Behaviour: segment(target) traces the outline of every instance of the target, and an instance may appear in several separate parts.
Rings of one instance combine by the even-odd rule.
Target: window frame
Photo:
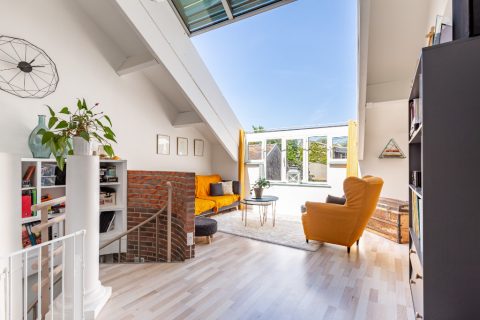
[[[247,163],[254,163],[259,164],[263,163],[265,166],[265,139],[261,140],[260,138],[260,140],[254,139],[256,140],[246,141],[245,158]],[[250,143],[254,143],[256,142],[260,142],[261,148],[261,153],[260,151],[261,159],[250,159],[249,154],[249,145]]]
[[[348,135],[340,133],[322,132],[305,132],[301,134],[292,133],[273,135],[274,134],[265,135],[261,135],[250,139],[246,138],[245,159],[245,163],[258,165],[263,168],[260,173],[261,178],[266,178],[267,170],[266,148],[268,140],[281,140],[282,145],[281,170],[281,180],[269,180],[274,184],[287,185],[323,186],[328,185],[329,178],[331,177],[330,169],[332,165],[345,165],[348,159],[334,159],[332,154],[333,146],[333,138],[342,137],[348,137]],[[327,148],[326,167],[327,165],[326,181],[309,181],[309,169],[308,165],[309,161],[309,140],[316,137],[326,137]],[[302,178],[299,184],[287,182],[287,140],[302,140],[303,156]],[[261,144],[262,155],[260,160],[254,160],[249,158],[248,145],[253,142],[256,142]]]

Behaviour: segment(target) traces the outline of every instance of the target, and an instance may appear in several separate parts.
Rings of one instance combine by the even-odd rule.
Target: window
[[[340,137],[333,137],[332,140],[332,159],[347,159],[347,148],[348,138],[347,136],[344,136]]]
[[[266,141],[266,179],[269,180],[279,181],[283,178],[281,177],[282,167],[282,139],[270,139]]]
[[[171,0],[174,9],[183,21],[189,32],[194,33],[200,30],[219,24],[227,22],[235,21],[237,17],[257,11],[259,12],[273,8],[280,4],[288,3],[290,1],[274,0]]]
[[[253,142],[248,142],[248,160],[251,161],[258,161],[263,159],[262,154],[262,142],[260,141],[251,141]]]
[[[286,177],[287,183],[300,183],[303,179],[303,139],[293,139],[291,140],[286,140]]]
[[[315,136],[308,138],[308,182],[322,182],[327,181],[327,136]]]
[[[187,0],[172,0],[175,8],[191,33],[218,23],[228,20],[228,18],[221,0],[209,0],[205,1]]]

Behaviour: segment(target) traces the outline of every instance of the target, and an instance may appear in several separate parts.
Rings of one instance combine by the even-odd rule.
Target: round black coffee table
[[[267,221],[268,212],[268,208],[271,207],[272,215],[273,227],[275,227],[276,203],[280,199],[275,196],[264,196],[261,198],[254,198],[250,197],[242,200],[239,202],[243,205],[242,212],[242,219],[247,227],[247,220],[248,206],[255,206],[259,207],[260,217],[260,222],[262,227]]]

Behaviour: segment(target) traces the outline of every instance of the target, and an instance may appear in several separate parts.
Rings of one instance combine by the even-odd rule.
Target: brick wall
[[[168,191],[166,183],[170,181],[173,186],[172,213],[172,261],[183,261],[190,257],[190,248],[187,244],[187,233],[194,232],[195,173],[151,171],[128,171],[128,230],[149,218],[167,203]],[[135,257],[144,258],[146,262],[156,261],[156,244],[155,219],[140,229],[140,256],[138,252],[138,234],[136,230],[127,236],[127,261],[133,262]],[[159,261],[166,261],[167,255],[167,210],[158,217],[158,247]],[[191,249],[192,259],[194,256],[194,245]]]

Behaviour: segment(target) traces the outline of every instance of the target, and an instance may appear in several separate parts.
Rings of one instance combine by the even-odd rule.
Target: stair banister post
[[[168,200],[167,207],[167,262],[171,263],[171,234],[172,230],[171,226],[172,222],[172,184],[171,182],[167,182],[168,192],[168,197],[167,202]]]

